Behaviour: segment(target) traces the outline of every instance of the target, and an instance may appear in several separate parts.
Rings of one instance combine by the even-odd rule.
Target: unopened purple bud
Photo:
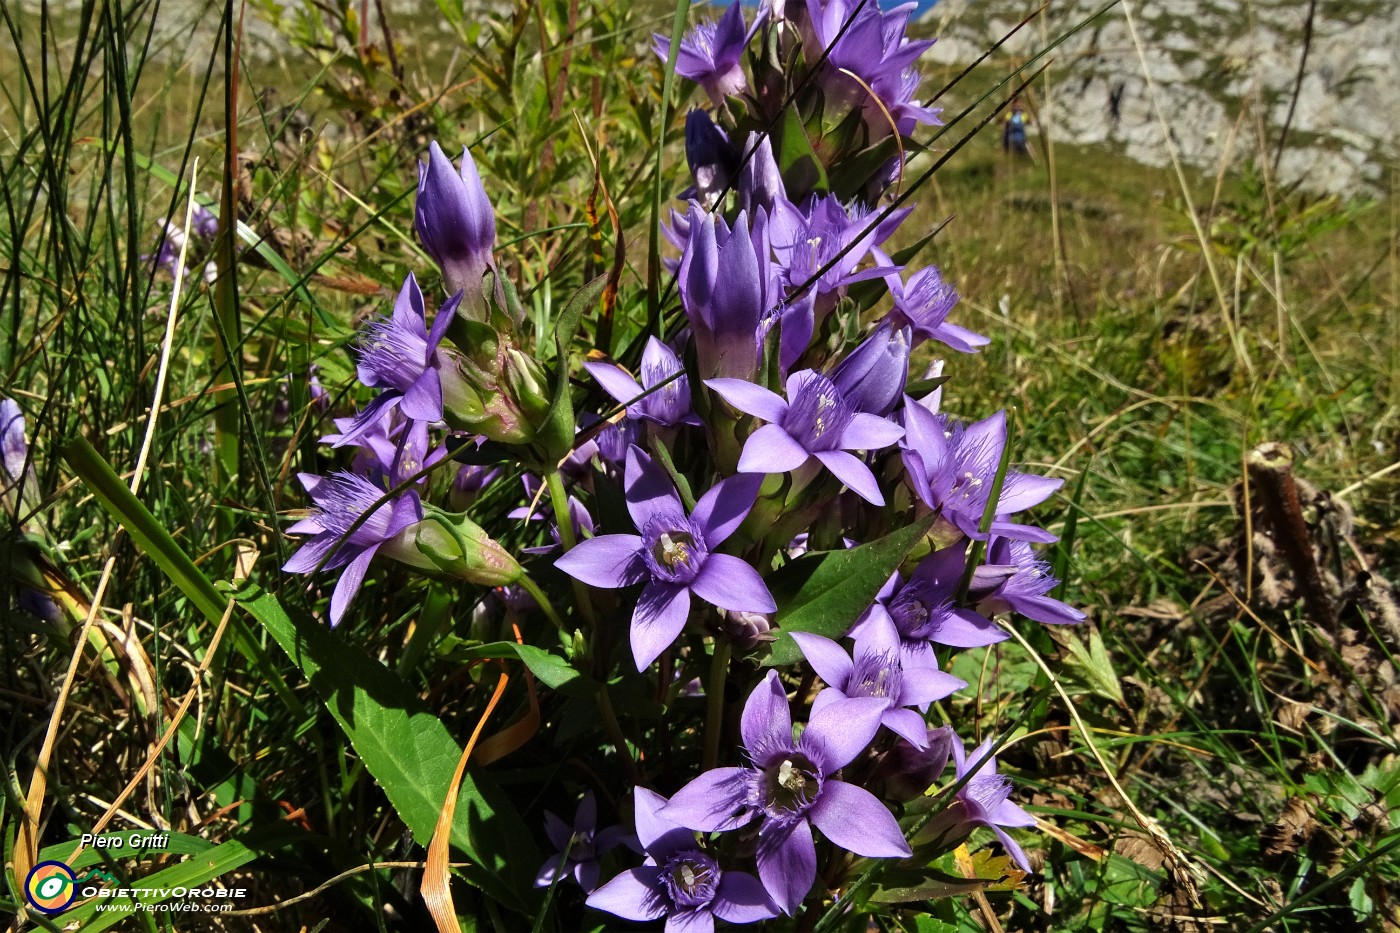
[[[686,157],[694,179],[698,199],[708,208],[712,208],[728,187],[737,162],[736,154],[723,131],[715,124],[707,113],[700,109],[692,109],[687,116],[685,128]]]
[[[463,511],[475,501],[484,490],[503,475],[502,467],[483,465],[469,464],[462,467],[454,478],[449,496],[449,503],[454,510]]]
[[[17,403],[8,398],[0,398],[0,458],[3,462],[3,468],[8,477],[7,485],[11,482],[18,482],[24,474],[28,453],[28,447],[25,435],[26,426],[24,416]]]
[[[474,320],[485,320],[485,304],[482,279],[487,269],[495,269],[493,254],[496,233],[493,209],[482,185],[472,157],[464,146],[460,173],[434,140],[426,164],[420,163],[415,226],[425,249],[442,270],[444,284],[449,295],[463,290],[462,314]]]
[[[855,409],[884,417],[893,410],[903,394],[907,379],[910,349],[909,330],[886,325],[878,328],[834,369],[831,380]]]
[[[19,587],[16,601],[19,609],[41,620],[48,622],[58,622],[62,616],[62,612],[59,606],[49,595],[28,587]]]
[[[901,738],[884,761],[885,792],[888,797],[902,801],[912,800],[923,795],[941,776],[951,756],[954,733],[947,725],[927,729],[927,748],[920,749]]]
[[[750,133],[744,144],[746,159],[741,166],[736,183],[736,199],[738,207],[751,213],[762,207],[771,217],[776,205],[786,202],[786,191],[780,170],[773,155],[771,139],[767,134]]]
[[[766,642],[772,642],[777,638],[772,633],[772,615],[766,613],[739,611],[725,611],[723,615],[722,629],[734,646],[744,650],[751,650]]]

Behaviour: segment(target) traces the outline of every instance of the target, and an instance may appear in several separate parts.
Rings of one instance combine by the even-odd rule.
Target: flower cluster
[[[911,354],[931,343],[972,354],[989,340],[949,320],[959,297],[937,268],[885,248],[912,213],[881,207],[917,129],[938,122],[938,111],[919,102],[917,60],[929,44],[905,36],[909,10],[838,0],[767,5],[748,25],[739,3],[686,35],[672,57],[669,39],[657,37],[653,50],[704,91],[714,109],[686,115],[685,150],[692,177],[668,228],[680,315],[645,316],[658,331],[636,326],[574,366],[565,335],[543,354],[495,255],[494,211],[469,151],[456,168],[435,142],[419,172],[416,232],[440,271],[444,296],[437,309],[410,272],[389,312],[363,327],[356,376],[375,396],[324,441],[355,452],[348,471],[301,477],[313,507],[289,532],[309,537],[284,568],[293,573],[341,570],[329,607],[338,624],[378,555],[435,578],[496,587],[510,617],[547,616],[569,664],[601,683],[603,717],[611,684],[659,697],[669,722],[692,696],[705,696],[703,722],[675,724],[676,748],[635,762],[627,742],[647,732],[606,721],[618,768],[636,785],[630,802],[641,864],[619,869],[628,835],[617,826],[598,828],[598,799],[586,794],[571,825],[548,813],[545,832],[557,851],[538,872],[537,884],[578,883],[592,908],[682,931],[791,915],[842,886],[858,859],[906,858],[930,845],[944,852],[986,826],[1024,871],[1030,862],[1007,828],[1032,826],[985,744],[968,754],[950,726],[930,727],[931,706],[968,686],[945,669],[953,652],[1002,642],[1009,614],[1053,625],[1084,618],[1053,595],[1058,583],[1034,548],[1057,539],[1022,514],[1052,497],[1062,481],[1008,468],[1005,413],[968,422],[942,410],[943,394],[910,383]],[[811,571],[855,556],[883,562],[856,605],[832,601],[828,619],[788,612]],[[934,817],[915,827],[900,804],[940,783],[951,756],[956,773]],[[492,496],[512,507],[490,536],[467,515]],[[459,465],[449,488],[435,489],[431,474],[451,461]],[[547,710],[541,729],[563,728],[566,716]],[[806,119],[781,119],[785,99]],[[550,630],[539,628],[532,643],[549,648]]]

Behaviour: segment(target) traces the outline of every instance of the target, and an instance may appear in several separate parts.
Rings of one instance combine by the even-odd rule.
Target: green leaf
[[[539,682],[552,689],[570,696],[593,696],[600,687],[597,681],[575,669],[566,660],[534,646],[502,641],[470,647],[454,653],[454,656],[465,660],[507,658],[517,659],[523,662]]]
[[[1098,630],[1094,628],[1089,630],[1087,644],[1071,631],[1063,633],[1067,638],[1064,645],[1067,652],[1064,672],[1069,680],[1082,684],[1093,694],[1109,699],[1121,705],[1124,701],[1122,690]]]
[[[781,128],[781,139],[775,156],[791,197],[795,198],[815,190],[824,190],[829,186],[826,172],[811,143],[798,110],[790,107],[786,110]]]
[[[918,871],[887,871],[881,883],[869,897],[869,901],[874,904],[898,904],[965,896],[985,888],[986,882],[980,879],[966,879],[931,869]]]
[[[935,517],[931,516],[874,541],[849,549],[805,556],[785,566],[767,580],[779,607],[775,622],[784,632],[774,644],[766,665],[787,665],[799,659],[802,655],[789,632],[808,632],[838,639],[872,603],[882,587],[933,524]]]
[[[290,617],[275,597],[250,588],[237,594],[241,604],[268,629],[309,681],[397,812],[421,845],[428,844],[463,748],[404,681],[377,661],[320,624],[301,615]],[[497,898],[520,909],[527,909],[534,873],[542,859],[531,840],[531,833],[512,804],[488,777],[469,767],[462,780],[451,842],[473,864],[462,871],[467,880]]]

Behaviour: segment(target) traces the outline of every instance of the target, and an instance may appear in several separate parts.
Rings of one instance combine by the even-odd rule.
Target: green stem
[[[535,582],[527,575],[522,573],[518,581],[519,585],[535,600],[550,621],[564,633],[568,633],[566,626],[548,598]]]
[[[562,475],[557,469],[547,474],[547,486],[563,551],[566,553],[578,543],[574,530]],[[596,617],[587,586],[583,582],[571,577],[571,583],[577,604],[586,622],[592,630],[597,628]]]
[[[602,715],[605,727],[613,743],[630,781],[635,786],[643,786],[641,775],[631,754],[612,705],[606,684],[596,694],[598,707]]]
[[[703,761],[703,770],[707,771],[716,768],[721,737],[725,687],[732,647],[728,641],[717,637],[715,644],[706,692],[707,707]]]

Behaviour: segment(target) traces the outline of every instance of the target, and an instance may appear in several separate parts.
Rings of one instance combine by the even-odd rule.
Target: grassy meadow
[[[418,931],[434,928],[418,889],[426,842],[383,791],[333,703],[248,604],[273,593],[290,614],[320,613],[330,586],[280,572],[295,545],[283,532],[308,506],[296,478],[344,459],[315,443],[356,406],[355,327],[391,303],[404,269],[426,264],[413,230],[415,164],[435,139],[450,153],[469,142],[496,210],[499,250],[540,333],[581,283],[619,267],[618,319],[646,306],[652,206],[684,175],[681,124],[695,89],[678,85],[665,112],[651,32],[671,32],[671,8],[544,0],[464,14],[449,3],[414,14],[345,2],[284,9],[268,0],[247,6],[243,43],[280,32],[275,55],[240,50],[237,5],[174,9],[149,3],[0,4],[0,392],[25,414],[30,480],[7,491],[0,549],[0,743],[5,765],[3,914],[20,911],[29,850],[62,861],[91,827],[171,832],[170,850],[107,860],[90,848],[81,863],[140,878],[248,888],[231,913],[190,919],[163,913],[17,916],[10,929]],[[1400,166],[1387,166],[1387,192],[1327,199],[1278,185],[1265,165],[1153,168],[1031,131],[1031,160],[1004,155],[993,113],[1029,71],[1002,83],[1021,63],[993,55],[939,96],[950,124],[915,161],[911,176],[961,142],[918,195],[908,240],[939,228],[923,253],[963,295],[954,319],[993,340],[978,356],[948,355],[945,408],[971,420],[1008,407],[1017,464],[1067,481],[1036,517],[1063,540],[1050,554],[1065,600],[1089,613],[1086,626],[1033,632],[1060,690],[1015,641],[962,653],[952,671],[975,686],[945,706],[971,732],[1012,733],[998,757],[1042,831],[1022,834],[1039,875],[923,892],[924,916],[897,901],[876,921],[882,930],[1400,930],[1400,682],[1400,614],[1388,592],[1400,555]],[[495,669],[471,663],[482,600],[389,566],[378,569],[337,634],[394,675],[463,743],[482,717]],[[1269,441],[1289,445],[1312,553],[1328,582],[1327,610],[1308,604],[1246,468],[1250,452]],[[189,273],[180,283],[152,267],[166,217],[182,227],[189,195],[239,226],[189,238]],[[458,913],[481,929],[514,930],[465,866]],[[535,930],[603,923],[562,887]],[[569,748],[500,771],[531,782],[584,752]],[[473,507],[498,520],[521,502],[514,483]],[[531,831],[563,803],[517,800]],[[992,837],[980,833],[960,874],[973,879]],[[665,128],[664,177],[658,180],[656,137]],[[929,94],[957,77],[932,68]],[[25,601],[35,590],[50,594],[51,612]],[[1053,69],[1026,92],[1042,100]],[[539,537],[517,522],[512,545]]]

